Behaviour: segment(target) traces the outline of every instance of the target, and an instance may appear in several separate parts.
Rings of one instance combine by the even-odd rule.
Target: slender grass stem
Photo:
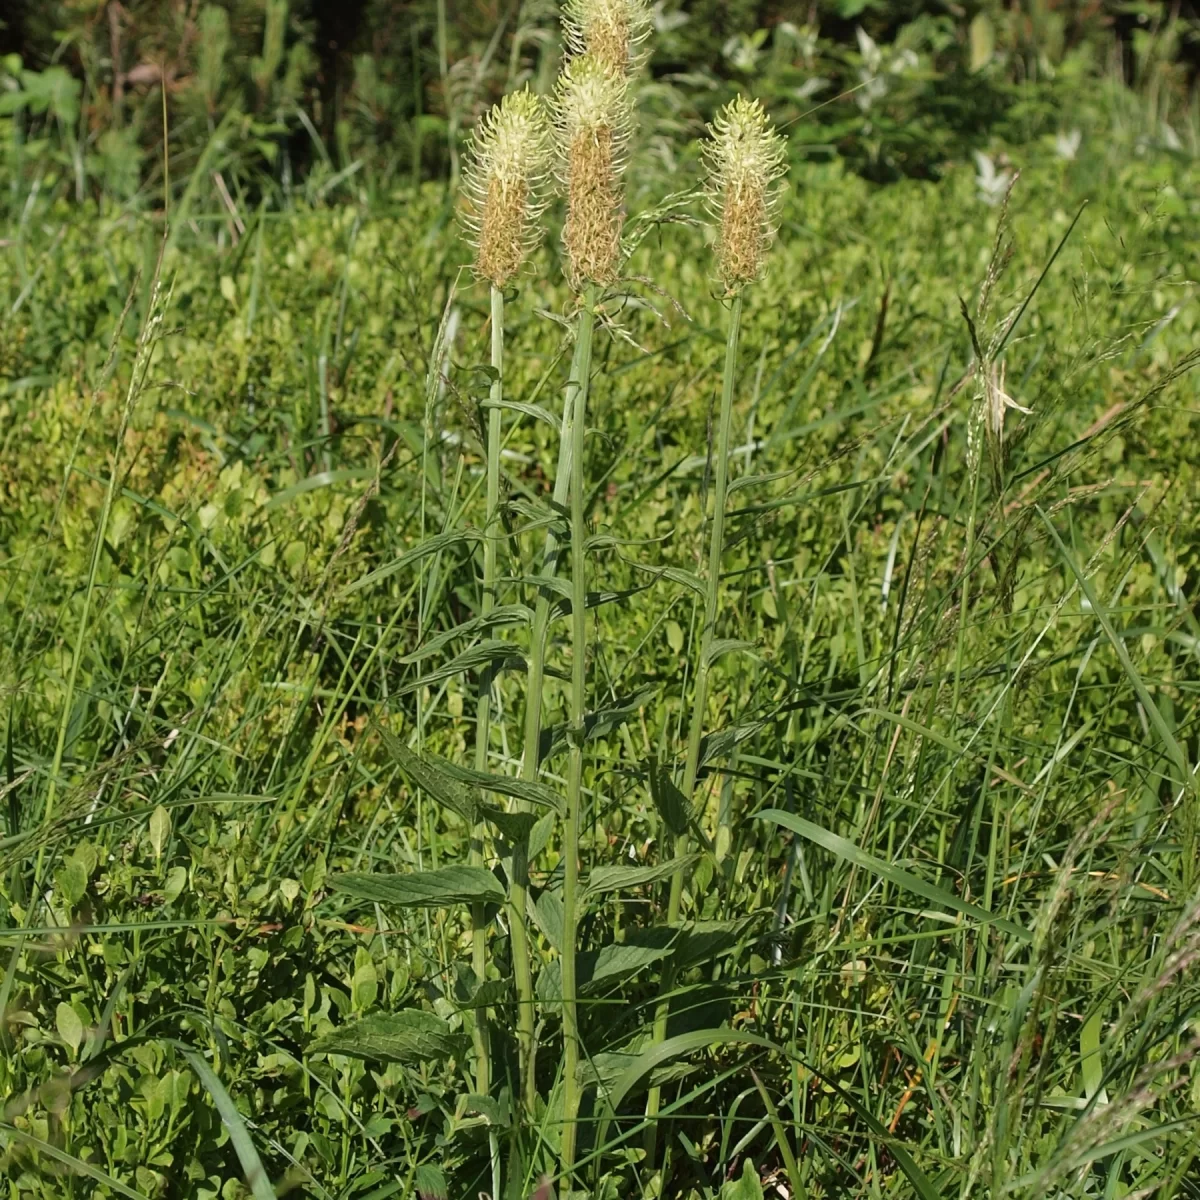
[[[510,932],[518,1007],[518,1040],[523,1104],[528,1116],[536,1109],[537,1093],[533,1059],[534,1051],[535,1007],[526,921],[528,874],[527,845],[513,847],[513,877],[510,884]],[[544,587],[537,598],[532,628],[526,687],[526,700],[521,777],[526,782],[538,779],[546,645],[552,597]],[[576,380],[580,378],[581,344],[577,337],[565,393],[558,460],[552,497],[553,508],[560,511],[568,501],[572,453],[571,424]],[[556,576],[561,545],[557,526],[551,525],[546,532],[540,576],[548,579]]]
[[[971,469],[970,503],[967,518],[966,539],[959,604],[959,615],[956,639],[955,666],[950,720],[956,722],[961,691],[961,678],[965,652],[965,638],[969,599],[970,572],[975,548],[978,497],[983,455],[986,447],[982,444],[983,432],[981,427],[979,431],[980,443],[976,449]],[[973,415],[968,421],[975,420]]]
[[[500,404],[503,398],[504,302],[502,290],[492,285],[490,290],[491,312],[491,365],[495,373],[491,381],[486,454],[486,503],[483,556],[483,587],[480,613],[485,617],[496,604],[499,504],[499,464],[502,429]],[[486,772],[491,720],[491,674],[485,670],[480,676],[476,716],[475,769]],[[487,1009],[479,1007],[476,1011],[473,1035],[476,1060],[476,1090],[481,1095],[489,1094],[491,1078],[489,1016]],[[486,978],[487,956],[487,925],[483,904],[474,904],[471,911],[472,933],[472,964],[477,984],[482,984]],[[486,825],[481,821],[471,833],[470,860],[473,865],[483,865]]]
[[[695,790],[707,699],[710,656],[716,622],[724,541],[725,504],[728,479],[728,457],[742,313],[742,295],[739,291],[733,299],[730,311],[723,373],[721,402],[715,451],[714,513],[710,536],[704,612],[699,662],[696,670],[682,789],[682,794],[691,802]],[[655,1015],[654,1042],[659,1044],[666,1036],[670,1005],[667,997],[674,984],[673,973],[669,966],[664,972],[662,995]],[[672,875],[668,900],[667,923],[671,927],[679,920],[684,880],[683,869],[677,869]],[[661,1101],[661,1088],[650,1088],[646,1110],[647,1119],[652,1122],[659,1112]],[[674,853],[680,857],[688,852],[690,837],[686,831],[676,837]],[[648,1160],[653,1157],[655,1125],[650,1123],[647,1135]]]
[[[150,287],[150,306],[141,332],[114,444],[111,468],[93,542],[82,607],[74,643],[57,733],[42,820],[43,830],[48,829],[54,816],[57,792],[80,667],[88,634],[92,603],[96,590],[102,556],[114,503],[124,442],[136,401],[144,387],[151,359],[162,323],[162,315],[169,303],[169,298],[160,304],[160,280],[165,247],[160,248]],[[39,847],[35,868],[34,891],[38,888],[43,873],[45,844]]]
[[[580,1091],[578,1078],[579,1036],[576,984],[577,897],[586,705],[587,574],[586,559],[587,523],[584,460],[588,396],[596,291],[595,285],[588,287],[579,317],[577,371],[572,381],[573,397],[571,427],[570,497],[572,641],[572,665],[569,716],[569,756],[567,798],[563,839],[564,870],[562,960],[561,968],[564,1048],[563,1123],[561,1146],[561,1164],[564,1177],[569,1180],[574,1167]]]

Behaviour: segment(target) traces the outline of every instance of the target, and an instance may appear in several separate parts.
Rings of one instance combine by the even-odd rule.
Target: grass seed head
[[[577,289],[588,283],[605,285],[615,281],[620,258],[620,240],[623,212],[623,170],[632,117],[626,77],[592,54],[585,54],[567,64],[557,83],[554,110],[559,137],[559,172],[567,197],[567,216],[563,232],[570,283]]]
[[[538,220],[544,208],[544,194],[552,145],[550,121],[540,98],[525,90],[507,95],[482,118],[471,139],[463,180],[467,203],[463,218],[476,253],[475,271],[497,288],[503,288],[519,270],[539,238]]]
[[[564,31],[568,48],[573,55],[589,54],[618,73],[628,73],[636,69],[644,59],[647,41],[652,27],[651,9],[646,0],[567,0],[563,10]]]
[[[728,293],[735,293],[761,275],[767,251],[775,235],[775,222],[786,155],[784,139],[775,131],[758,101],[738,96],[716,115],[702,150],[708,169],[707,202],[718,224],[718,274]]]

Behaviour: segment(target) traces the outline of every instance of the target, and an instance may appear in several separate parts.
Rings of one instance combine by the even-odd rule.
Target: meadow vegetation
[[[675,136],[644,71],[649,24],[600,42],[582,4],[571,11],[579,52],[546,106],[515,90],[462,147],[462,196],[437,181],[211,196],[211,159],[177,180],[164,211],[74,195],[55,156],[12,176],[0,280],[0,1015],[0,1176],[13,1199],[339,1197],[951,1198],[1200,1196],[1200,801],[1195,777],[1200,491],[1194,435],[1200,321],[1194,276],[1200,170],[1146,135],[1144,98],[1089,92],[1086,131],[1050,130],[882,187],[837,156],[807,153],[789,117],[736,101],[698,142]]]

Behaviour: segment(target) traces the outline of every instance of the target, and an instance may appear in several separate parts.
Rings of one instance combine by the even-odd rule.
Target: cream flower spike
[[[710,139],[701,147],[709,172],[705,198],[718,226],[718,274],[728,293],[738,292],[761,275],[767,251],[774,239],[782,176],[786,173],[786,142],[774,129],[758,101],[739,96],[720,110],[709,127]]]
[[[652,12],[647,0],[566,0],[563,10],[565,40],[572,55],[591,54],[613,70],[626,74],[633,72],[645,59],[648,39],[653,23]]]
[[[468,204],[463,219],[476,252],[476,273],[497,288],[503,288],[517,273],[541,236],[537,221],[545,207],[544,195],[551,159],[552,143],[550,119],[540,98],[526,90],[507,95],[484,116],[471,137],[463,181]]]
[[[570,283],[578,290],[587,283],[604,285],[615,281],[619,263],[624,194],[622,176],[626,163],[626,150],[632,124],[632,114],[626,77],[590,53],[569,61],[558,81],[552,108],[559,137],[559,173],[567,198],[567,216],[563,231]]]

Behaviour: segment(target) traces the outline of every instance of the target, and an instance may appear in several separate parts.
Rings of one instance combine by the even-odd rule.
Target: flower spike
[[[766,253],[775,237],[781,177],[786,173],[786,142],[773,128],[759,101],[740,96],[725,106],[709,127],[710,138],[701,148],[709,170],[706,199],[719,227],[717,250],[719,276],[729,295],[737,292],[762,274]]]

